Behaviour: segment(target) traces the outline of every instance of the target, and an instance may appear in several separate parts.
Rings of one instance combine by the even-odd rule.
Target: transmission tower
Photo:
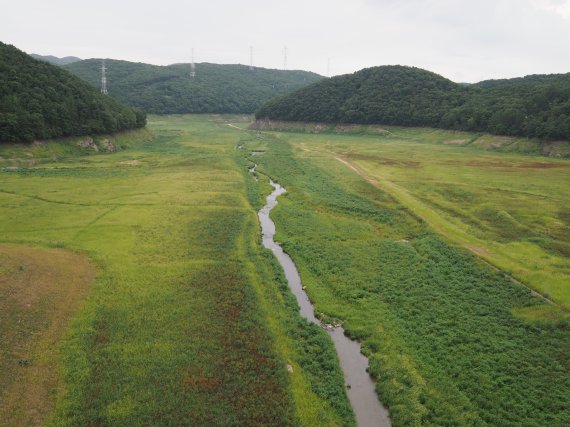
[[[330,77],[330,58],[327,58],[327,77]]]
[[[253,46],[250,46],[250,70],[253,70],[254,69],[253,64]]]
[[[191,52],[192,59],[191,64],[190,69],[191,67],[190,76],[190,77],[195,78],[196,74],[196,69],[194,59],[194,49],[193,47]]]
[[[105,60],[102,60],[101,69],[101,93],[105,95],[109,94],[108,93],[107,86],[106,69],[105,64]]]
[[[286,70],[287,70],[287,47],[285,46],[283,50],[283,69]]]

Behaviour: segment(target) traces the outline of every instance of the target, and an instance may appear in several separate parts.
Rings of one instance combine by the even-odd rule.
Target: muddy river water
[[[271,210],[276,206],[278,196],[283,194],[287,191],[277,183],[270,181],[274,190],[267,198],[266,205],[257,213],[261,224],[263,245],[274,253],[283,269],[290,288],[299,303],[301,315],[311,322],[316,324],[326,329],[334,343],[347,386],[347,393],[356,417],[357,425],[361,427],[375,426],[385,427],[391,425],[388,412],[379,400],[374,388],[374,383],[366,370],[368,366],[368,360],[360,351],[360,344],[345,336],[343,328],[324,325],[315,317],[314,309],[304,289],[298,272],[292,260],[274,240],[275,226],[269,215]]]

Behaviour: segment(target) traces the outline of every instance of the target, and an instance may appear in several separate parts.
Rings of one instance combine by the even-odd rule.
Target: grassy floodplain
[[[568,244],[568,199],[570,162],[498,153],[441,144],[459,138],[456,132],[393,128],[388,135],[351,135],[263,132],[246,147],[265,153],[256,157],[260,170],[281,183],[288,191],[274,211],[278,240],[296,262],[308,292],[322,318],[340,320],[349,334],[363,341],[363,347],[370,357],[370,370],[378,379],[377,390],[389,408],[394,425],[563,426],[570,424],[570,334],[567,317],[569,259],[563,248]],[[554,299],[558,305],[552,306],[480,259],[480,255]]]
[[[435,130],[392,128],[393,140],[388,140],[380,148],[366,141],[362,144],[335,146],[338,155],[360,169],[366,178],[375,180],[382,189],[388,192],[451,240],[464,246],[566,309],[570,309],[570,161],[515,154],[480,152],[477,145],[499,141],[500,137],[477,138],[475,147],[452,147],[449,143],[468,139],[470,135]]]
[[[570,270],[570,161],[506,151],[531,147],[535,151],[532,140],[422,128],[387,127],[383,129],[361,129],[362,135],[334,135],[334,127],[321,136],[298,137],[289,134],[296,149],[332,157],[383,191],[388,193],[449,240],[461,245],[535,290],[565,309],[570,309],[570,288],[568,281]],[[553,308],[554,313],[542,313],[546,316],[559,315],[560,311]],[[500,153],[486,150],[505,150]]]
[[[98,272],[68,330],[65,322],[65,336],[48,362],[60,372],[46,386],[56,406],[43,408],[46,418],[0,419],[0,425],[114,425],[354,425],[335,351],[325,332],[296,315],[296,304],[272,255],[260,247],[256,213],[269,189],[266,180],[255,181],[248,174],[244,151],[236,148],[253,138],[227,126],[223,116],[176,116],[151,118],[154,139],[143,133],[115,141],[119,152],[97,152],[63,141],[30,146],[14,145],[0,147],[0,241],[8,247],[15,244],[28,259],[14,251],[0,271],[3,278],[20,273],[18,266],[43,265],[45,248],[88,258]],[[40,363],[33,348],[11,348],[1,352],[2,385],[18,377],[30,382],[14,392],[24,401],[39,378],[25,373]],[[29,316],[30,327],[20,332],[42,338],[52,324],[47,316],[35,309]],[[17,324],[22,310],[12,310],[14,318],[0,320]],[[10,389],[2,388],[0,398],[4,403]]]

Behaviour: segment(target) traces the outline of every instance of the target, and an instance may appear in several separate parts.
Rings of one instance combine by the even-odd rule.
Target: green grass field
[[[40,146],[0,146],[0,234],[2,243],[16,243],[23,247],[57,248],[86,254],[100,272],[61,345],[57,361],[63,381],[55,408],[47,419],[48,425],[347,425],[354,423],[334,349],[325,332],[301,320],[279,269],[270,254],[260,248],[256,212],[269,185],[265,182],[256,183],[247,172],[248,163],[236,145],[250,137],[226,126],[224,118],[212,116],[152,118],[149,125],[156,137],[150,139],[148,133],[118,137],[118,152],[95,152],[91,149],[82,149],[69,141],[47,143]],[[9,352],[2,362],[12,375],[19,369]]]
[[[392,133],[387,136],[354,136],[289,134],[288,138],[297,150],[305,150],[304,156],[330,156],[346,163],[335,168],[356,168],[360,175],[397,200],[450,240],[465,247],[566,309],[570,309],[570,287],[568,283],[570,272],[570,161],[508,153],[483,152],[473,147],[454,146],[450,141],[466,141],[469,134],[423,129],[389,128]]]
[[[257,157],[260,171],[276,179],[289,190],[273,213],[278,231],[276,238],[296,261],[308,293],[324,319],[339,319],[350,334],[363,341],[363,347],[370,357],[370,371],[378,378],[378,393],[389,407],[394,425],[427,425],[562,426],[570,424],[570,332],[564,308],[567,300],[568,256],[554,248],[546,249],[546,241],[568,245],[565,211],[567,200],[569,162],[496,153],[440,144],[437,139],[455,137],[449,132],[411,129],[400,132],[392,128],[392,136],[348,135],[264,132],[259,134],[260,140],[247,144],[248,149],[265,152]],[[552,297],[559,305],[553,307],[480,258],[505,268],[497,254],[511,261],[509,272]]]
[[[569,270],[568,161],[493,152],[445,143],[463,136],[454,132],[390,128],[390,133],[337,135],[245,131],[249,117],[213,116],[150,116],[149,130],[94,140],[99,152],[70,140],[42,144],[0,146],[0,271],[0,295],[14,295],[10,283],[34,264],[39,278],[51,253],[88,259],[98,272],[69,326],[61,319],[59,332],[49,328],[47,311],[26,312],[25,320],[44,344],[48,336],[60,340],[48,362],[59,369],[59,379],[44,385],[53,394],[34,423],[55,426],[96,425],[287,425],[326,426],[355,425],[333,347],[325,331],[300,319],[294,299],[272,254],[261,247],[256,213],[270,190],[267,175],[280,182],[288,190],[272,213],[277,226],[277,239],[295,261],[319,316],[328,323],[340,320],[349,334],[363,342],[382,401],[388,405],[394,426],[454,425],[475,426],[570,426],[570,339],[567,279]],[[0,351],[1,385],[22,377],[27,382],[19,391],[35,388],[39,378],[30,371],[41,367],[33,351],[22,346]],[[504,271],[554,300],[554,306],[504,275]],[[3,325],[17,325],[22,308],[9,306]],[[58,280],[24,280],[22,287],[53,286]],[[14,412],[9,402],[18,401],[12,396],[0,405],[0,414]],[[253,161],[258,163],[258,182],[247,172]],[[0,419],[0,424],[29,425],[29,421]],[[60,277],[71,274],[61,267]]]
[[[463,245],[565,308],[570,309],[570,287],[568,281],[570,268],[570,161],[507,154],[483,153],[469,149],[404,142],[388,144],[379,150],[367,150],[363,147],[357,147],[345,154],[348,160],[354,155],[354,163],[359,166],[372,178],[378,180],[380,186],[400,200],[406,199],[406,205],[452,240]]]

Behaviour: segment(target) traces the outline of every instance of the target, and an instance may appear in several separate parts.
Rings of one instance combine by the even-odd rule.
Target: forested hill
[[[145,113],[125,106],[108,96],[104,96],[80,79],[57,66],[35,59],[14,47],[0,42],[0,142],[9,142],[28,141],[66,136],[74,136],[115,132],[121,130],[145,126],[146,121]]]
[[[33,54],[30,54],[34,59],[43,60],[43,61],[58,65],[64,65],[79,61],[81,61],[81,58],[75,57],[74,56],[58,57],[50,55],[42,55],[31,53]]]
[[[143,109],[148,112],[160,114],[181,113],[252,113],[263,103],[276,96],[287,94],[322,78],[318,74],[302,71],[274,70],[240,65],[224,65],[205,63],[196,64],[196,76],[192,79],[190,64],[177,64],[166,66],[160,66],[116,60],[106,60],[109,94],[126,104]],[[89,59],[64,66],[65,68],[96,87],[100,86],[100,75],[101,59]]]
[[[362,70],[353,74],[334,77],[309,86],[289,95],[271,100],[256,111],[256,117],[290,121],[302,121],[416,126],[425,126],[519,136],[570,140],[570,74],[535,76],[505,80],[491,80],[472,85],[460,85],[433,73],[417,68],[401,66],[382,66]]]

